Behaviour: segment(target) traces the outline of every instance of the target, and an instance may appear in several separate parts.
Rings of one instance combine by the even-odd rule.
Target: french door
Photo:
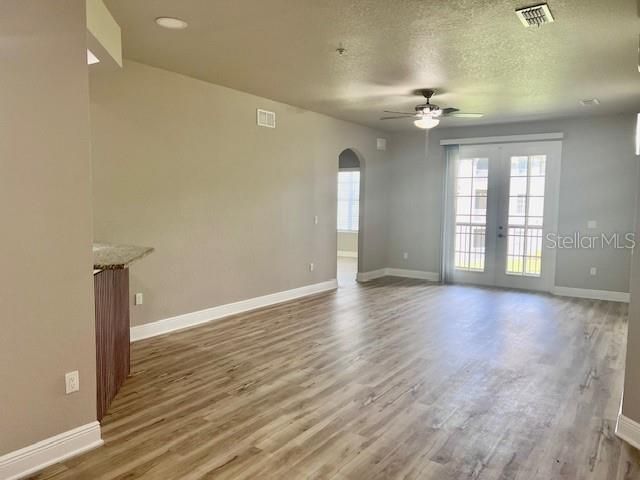
[[[445,276],[448,281],[534,290],[549,291],[553,288],[555,273],[555,250],[548,248],[547,235],[555,231],[557,224],[558,191],[561,151],[561,141],[476,145],[461,145],[457,157],[449,159],[445,235]]]

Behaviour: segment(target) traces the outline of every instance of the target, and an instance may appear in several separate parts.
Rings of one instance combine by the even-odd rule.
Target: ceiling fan
[[[409,119],[413,119],[416,127],[424,129],[430,129],[436,127],[439,123],[441,117],[476,118],[480,118],[484,115],[480,113],[469,113],[461,112],[456,108],[442,108],[435,104],[430,103],[430,100],[436,92],[432,89],[423,89],[418,92],[425,97],[426,103],[415,106],[415,112],[411,113],[390,111],[385,111],[385,113],[395,114],[391,116],[382,117],[381,120]]]

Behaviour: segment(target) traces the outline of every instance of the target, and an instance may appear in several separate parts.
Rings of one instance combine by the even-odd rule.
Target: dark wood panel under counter
[[[101,271],[94,275],[95,308],[96,348],[97,402],[97,420],[102,420],[110,404],[129,374],[130,370],[130,326],[129,303],[129,269],[111,269]]]

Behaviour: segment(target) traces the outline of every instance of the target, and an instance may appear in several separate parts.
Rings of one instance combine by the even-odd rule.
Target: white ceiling
[[[538,3],[507,0],[109,0],[105,2],[123,31],[124,57],[215,83],[373,127],[388,129],[415,129],[409,120],[379,122],[383,110],[411,110],[421,99],[411,94],[417,88],[434,87],[442,92],[434,98],[434,104],[487,114],[482,120],[445,119],[445,124],[497,123],[507,121],[635,110],[640,108],[640,75],[637,68],[640,27],[637,0],[552,0],[548,2],[556,22],[537,28],[524,29],[514,12],[515,8]],[[173,31],[160,28],[153,21],[157,16],[176,16],[189,22],[187,30]],[[582,107],[578,100],[596,97],[602,102],[599,107]],[[334,51],[342,43],[348,53],[341,57]]]

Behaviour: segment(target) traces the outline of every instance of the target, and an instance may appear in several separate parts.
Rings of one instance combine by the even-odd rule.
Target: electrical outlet
[[[407,260],[409,256],[408,253],[409,252],[403,252],[403,259]]]
[[[596,229],[597,227],[597,221],[595,220],[589,220],[587,224],[588,229]]]
[[[590,270],[590,275],[592,276],[596,276],[597,274],[597,268],[595,267],[591,267]]]
[[[143,294],[144,293],[136,293],[135,296],[134,301],[134,305],[142,305],[144,301]]]
[[[66,394],[71,394],[71,393],[79,391],[79,371],[73,371],[65,374],[65,386]]]
[[[315,267],[314,264],[315,263],[309,263],[309,271],[312,272],[313,272]]]

